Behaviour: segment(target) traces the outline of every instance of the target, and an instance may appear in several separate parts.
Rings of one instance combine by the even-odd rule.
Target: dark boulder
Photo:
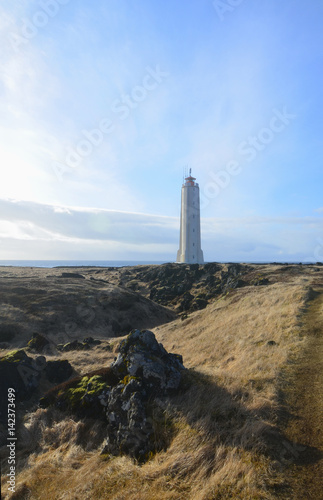
[[[9,353],[0,359],[0,421],[4,422],[7,418],[8,389],[13,387],[15,395],[17,401],[23,401],[29,399],[38,387],[42,371],[46,363],[45,357],[40,356],[34,360],[26,354],[24,350],[17,350]]]
[[[92,347],[90,343],[86,342],[80,342],[76,340],[63,344],[59,344],[57,345],[57,349],[62,352],[67,352],[75,350],[88,350]]]
[[[28,350],[39,353],[42,353],[50,343],[47,339],[47,338],[40,334],[36,333],[34,333],[31,339],[28,343],[27,346]]]
[[[87,344],[91,346],[94,345],[100,345],[101,343],[102,342],[98,339],[93,339],[93,337],[87,337],[83,339],[83,344]]]
[[[45,374],[47,378],[50,382],[58,384],[63,382],[67,380],[71,376],[73,372],[73,368],[67,360],[55,360],[53,361],[48,361],[45,368]]]
[[[111,365],[113,371],[121,378],[129,376],[142,378],[146,388],[154,389],[157,388],[160,394],[169,389],[177,389],[179,385],[181,377],[180,371],[184,369],[181,357],[167,352],[162,345],[158,343],[153,333],[147,330],[140,331],[134,329],[125,340],[121,342],[117,359]]]
[[[191,308],[194,310],[200,310],[206,308],[206,307],[208,304],[208,302],[206,298],[196,297],[194,301],[192,303]]]

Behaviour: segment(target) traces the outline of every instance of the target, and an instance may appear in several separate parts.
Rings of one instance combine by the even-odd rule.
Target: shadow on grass
[[[246,390],[238,390],[232,393],[216,384],[212,377],[193,370],[187,370],[183,377],[181,393],[173,398],[172,402],[177,417],[183,418],[190,427],[199,431],[205,439],[216,445],[223,445],[256,452],[278,462],[283,466],[287,466],[291,464],[315,464],[322,458],[322,454],[318,449],[298,443],[290,441],[277,426],[268,422],[268,417],[272,412],[270,405],[265,405],[259,410],[254,411],[247,408],[244,402],[248,395]]]

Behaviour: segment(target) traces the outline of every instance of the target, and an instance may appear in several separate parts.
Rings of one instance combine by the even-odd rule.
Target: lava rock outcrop
[[[165,440],[161,439],[158,431],[159,417],[163,412],[166,398],[174,393],[179,389],[184,368],[182,357],[176,354],[168,353],[161,344],[157,342],[154,334],[147,330],[134,330],[120,343],[118,356],[110,367],[92,372],[59,385],[51,389],[41,400],[41,406],[46,407],[53,405],[60,409],[69,411],[79,417],[101,418],[107,421],[107,434],[102,453],[115,455],[126,454],[142,462],[146,460],[155,452],[165,447]]]
[[[152,414],[152,407],[158,405],[159,400],[179,389],[181,373],[184,369],[182,357],[176,354],[168,353],[162,345],[158,343],[152,332],[135,330],[120,344],[118,357],[111,366],[113,371],[120,379],[118,385],[101,395],[101,403],[105,408],[108,423],[107,430],[107,437],[103,452],[115,455],[122,453],[127,454],[143,462],[163,444],[155,440],[155,423]]]

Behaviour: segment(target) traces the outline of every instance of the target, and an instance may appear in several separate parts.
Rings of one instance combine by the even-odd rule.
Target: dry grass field
[[[322,471],[322,400],[315,396],[322,390],[322,373],[323,267],[307,266],[303,272],[295,272],[295,267],[261,266],[260,272],[271,280],[268,286],[244,286],[211,299],[207,307],[151,329],[168,351],[182,354],[186,369],[180,393],[168,399],[159,431],[168,436],[169,447],[155,454],[144,464],[138,464],[126,456],[115,457],[99,454],[105,436],[104,423],[97,421],[80,421],[50,408],[29,411],[21,424],[19,438],[17,489],[13,495],[7,492],[6,477],[2,478],[3,499],[68,500],[94,499],[139,500],[288,499],[319,498],[317,475]],[[82,373],[110,364],[116,353],[105,351],[106,340],[92,351],[63,353],[77,372]],[[4,462],[5,452],[2,447],[1,457]],[[120,339],[113,339],[116,346]]]

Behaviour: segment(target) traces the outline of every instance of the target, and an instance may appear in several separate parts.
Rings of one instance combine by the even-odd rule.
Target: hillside
[[[176,314],[170,310],[127,288],[116,285],[113,274],[110,279],[100,280],[92,277],[91,273],[83,273],[83,269],[73,272],[67,269],[15,268],[0,268],[0,347],[6,347],[5,343],[9,342],[11,346],[24,346],[34,332],[45,334],[52,344],[66,342],[91,335],[100,338],[108,338],[125,335],[133,328],[151,328],[175,319]]]
[[[68,359],[77,375],[110,365],[116,355],[119,340],[108,326],[109,313],[116,322],[129,322],[132,328],[150,328],[167,351],[182,355],[186,371],[180,391],[164,402],[162,423],[159,429],[167,444],[142,465],[125,455],[113,456],[100,454],[105,436],[105,423],[77,417],[52,408],[37,408],[38,395],[54,385],[43,381],[37,397],[20,409],[22,419],[19,430],[17,493],[3,498],[43,498],[54,499],[72,498],[76,499],[99,498],[141,500],[162,499],[286,499],[319,498],[319,478],[322,473],[322,372],[323,267],[319,265],[267,265],[207,264],[203,266],[187,266],[167,264],[160,266],[139,266],[126,268],[28,269],[1,268],[1,325],[14,334],[12,340],[7,336],[0,355],[5,355],[12,347],[25,345],[32,332],[56,332],[49,338],[59,340],[72,311],[77,330],[73,338],[94,334],[102,342],[86,351],[61,352],[54,350],[46,355],[47,360]],[[75,310],[82,303],[95,312],[95,318],[86,325],[87,311],[79,321]],[[1,447],[2,471],[6,465],[6,448]],[[122,326],[116,335],[128,334]],[[3,476],[2,487],[6,493],[6,480]],[[107,301],[93,300],[97,294]],[[124,308],[130,296],[131,308]]]

